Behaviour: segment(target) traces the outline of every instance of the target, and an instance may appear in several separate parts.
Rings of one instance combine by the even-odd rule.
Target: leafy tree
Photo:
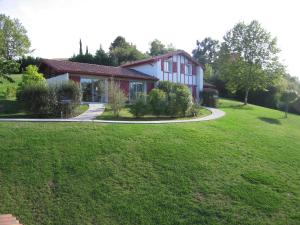
[[[25,54],[29,53],[29,49],[31,44],[29,39],[27,35],[27,32],[23,25],[22,25],[18,19],[11,19],[10,17],[3,14],[0,14],[0,56],[4,57],[6,59],[13,59],[17,57],[22,56]]]
[[[107,53],[103,50],[101,44],[100,47],[96,52],[94,58],[94,62],[95,64],[104,65],[109,65],[107,66],[111,65],[111,62],[109,57]]]
[[[125,105],[126,100],[128,100],[124,93],[121,89],[119,83],[114,80],[115,79],[111,79],[109,85],[108,94],[108,98],[109,104],[112,110],[115,117],[119,117],[119,114],[121,110]]]
[[[136,46],[130,43],[126,42],[125,38],[120,36],[118,36],[111,44],[110,48],[109,49],[109,57],[110,55],[112,65],[117,66],[118,66],[127,62],[133,61],[145,58],[145,55],[136,48]]]
[[[16,62],[15,61],[6,59],[0,56],[0,83],[2,83],[2,79],[9,80],[7,81],[14,82],[12,78],[9,75],[13,73],[17,73],[19,69],[19,64]]]
[[[282,74],[280,71],[282,66],[277,61],[277,54],[279,50],[276,45],[276,39],[271,37],[271,34],[266,31],[257,21],[253,21],[249,24],[241,23],[236,24],[233,29],[228,32],[224,37],[224,43],[222,43],[218,61],[220,71],[227,83],[227,86],[232,92],[241,91],[245,92],[244,103],[247,104],[249,92],[255,90],[265,89],[271,84],[276,83]]]
[[[22,81],[23,85],[25,85],[29,83],[33,83],[44,82],[45,80],[43,74],[38,72],[38,67],[34,65],[30,65],[26,67],[25,73],[22,77]]]
[[[176,50],[174,46],[171,44],[170,44],[166,47],[162,42],[157,39],[153,40],[150,44],[150,50],[149,55],[154,56],[160,55],[163,54]]]
[[[293,90],[286,90],[288,91],[284,91],[281,96],[281,100],[285,105],[285,118],[287,118],[289,107],[289,106],[292,102],[296,101],[298,97],[299,97],[297,92]]]
[[[218,51],[219,51],[220,46],[219,45],[219,41],[215,40],[210,37],[205,37],[201,42],[197,40],[196,44],[197,46],[192,52],[194,58],[200,63],[204,65],[206,64],[210,64],[211,65],[216,60]]]

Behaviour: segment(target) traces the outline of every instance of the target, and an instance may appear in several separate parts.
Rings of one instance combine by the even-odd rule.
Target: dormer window
[[[192,65],[190,64],[186,64],[185,69],[185,73],[188,75],[192,75]]]
[[[172,72],[172,60],[165,60],[164,63],[164,71],[167,72]]]

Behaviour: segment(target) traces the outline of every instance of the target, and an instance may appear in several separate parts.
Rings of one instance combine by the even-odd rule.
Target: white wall
[[[48,84],[51,85],[57,85],[65,82],[69,80],[69,74],[67,73],[65,74],[60,75],[47,79]]]
[[[157,63],[155,62],[151,64],[150,63],[148,64],[139,65],[131,67],[130,68],[140,72],[144,73],[148,75],[155,76],[156,74],[156,70],[157,72],[156,67]]]

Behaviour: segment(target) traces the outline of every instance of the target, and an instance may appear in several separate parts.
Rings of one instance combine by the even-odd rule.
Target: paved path
[[[105,109],[105,105],[104,104],[96,103],[89,103],[89,109],[87,111],[80,115],[76,117],[72,118],[72,120],[94,120],[95,118],[103,113]]]
[[[102,123],[123,124],[157,124],[178,123],[183,123],[196,122],[214,120],[222,117],[225,116],[225,112],[219,109],[206,107],[204,107],[212,112],[210,115],[204,117],[192,119],[178,120],[170,120],[148,121],[127,121],[105,120],[95,120],[94,118],[99,115],[104,111],[104,105],[102,104],[90,104],[90,107],[88,111],[74,118],[70,119],[0,119],[0,122],[93,122]]]

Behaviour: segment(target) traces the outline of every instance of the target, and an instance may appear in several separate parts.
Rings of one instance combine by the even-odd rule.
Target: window
[[[191,64],[187,64],[185,68],[185,73],[188,75],[192,75],[192,65]]]
[[[164,71],[168,72],[172,72],[172,60],[165,60],[164,63]]]
[[[128,97],[130,97],[130,101],[134,101],[140,94],[144,94],[145,92],[145,84],[144,82],[136,81],[131,81],[130,83],[130,87],[128,88],[130,88],[129,92],[130,96]]]

